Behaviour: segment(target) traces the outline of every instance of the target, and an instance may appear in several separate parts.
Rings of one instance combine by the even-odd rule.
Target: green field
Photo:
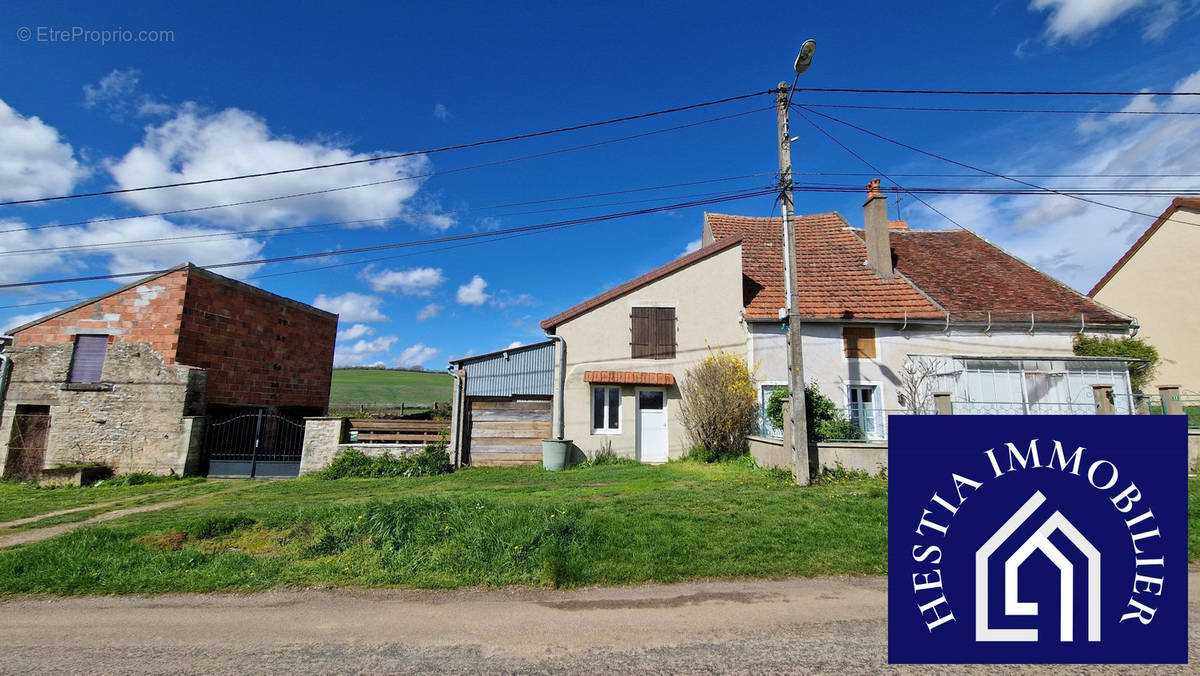
[[[453,378],[447,373],[398,371],[369,369],[334,369],[329,403],[332,408],[361,404],[399,407],[401,403],[411,406],[431,404],[437,402],[449,402],[452,397]]]

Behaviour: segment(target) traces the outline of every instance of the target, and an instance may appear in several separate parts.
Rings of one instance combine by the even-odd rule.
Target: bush
[[[806,419],[809,440],[814,443],[830,439],[862,439],[862,431],[837,408],[832,400],[821,393],[814,381],[805,386]],[[784,412],[782,408],[783,400],[789,396],[789,390],[775,390],[769,399],[765,412],[768,419],[777,429],[782,429]]]
[[[757,402],[755,382],[746,362],[741,358],[723,351],[712,352],[700,363],[688,371],[681,391],[683,400],[681,409],[682,421],[689,434],[693,446],[704,446],[718,457],[738,455],[748,452],[747,439],[757,416]]]
[[[449,473],[452,471],[444,442],[427,444],[420,453],[410,456],[393,456],[387,452],[373,459],[357,448],[349,448],[338,455],[328,468],[316,474],[316,478],[330,480],[348,478],[388,478],[430,476]]]
[[[1159,363],[1159,355],[1157,349],[1141,339],[1130,337],[1118,338],[1077,336],[1074,345],[1074,354],[1084,356],[1121,357],[1144,360],[1145,363],[1133,364],[1130,368],[1130,380],[1132,388],[1137,392],[1143,392],[1145,388],[1153,379]]]
[[[607,440],[589,458],[575,466],[581,468],[610,465],[637,465],[641,463],[631,458],[617,455],[613,450],[611,440]]]

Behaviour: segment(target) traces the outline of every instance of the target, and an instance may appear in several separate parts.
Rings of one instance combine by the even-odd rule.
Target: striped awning
[[[675,385],[675,377],[669,373],[641,372],[627,371],[585,371],[584,381],[590,383],[671,386]]]

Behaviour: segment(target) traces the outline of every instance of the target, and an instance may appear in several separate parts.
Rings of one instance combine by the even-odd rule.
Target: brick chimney
[[[864,231],[867,248],[867,265],[879,276],[884,279],[894,279],[889,232],[889,225],[886,196],[880,191],[880,179],[873,179],[867,186],[868,195],[864,207]]]

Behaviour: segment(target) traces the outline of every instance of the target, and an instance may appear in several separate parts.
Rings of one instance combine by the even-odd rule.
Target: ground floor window
[[[879,386],[870,384],[860,384],[847,386],[848,416],[866,438],[877,438],[882,437],[881,416],[879,409]]]
[[[620,416],[621,396],[620,387],[595,386],[592,390],[592,434],[613,434],[620,432]]]
[[[784,431],[771,423],[766,414],[767,407],[770,402],[772,396],[775,392],[787,390],[787,384],[762,384],[760,387],[760,434],[763,436],[781,438]]]

